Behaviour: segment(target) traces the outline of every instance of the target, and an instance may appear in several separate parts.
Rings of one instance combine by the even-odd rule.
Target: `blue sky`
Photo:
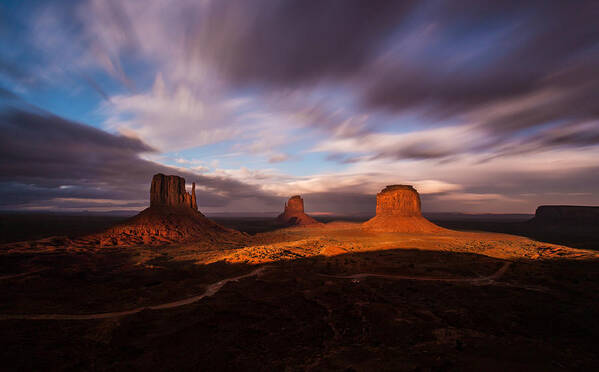
[[[308,211],[334,213],[370,213],[375,193],[388,184],[411,183],[422,193],[424,210],[472,212],[532,212],[540,204],[599,204],[598,188],[599,152],[599,113],[596,108],[599,89],[599,32],[594,24],[599,11],[595,2],[507,1],[391,1],[373,5],[362,1],[282,2],[208,1],[135,1],[85,0],[81,1],[10,1],[0,4],[0,88],[2,141],[5,145],[0,184],[0,208],[23,210],[92,210],[139,209],[147,204],[147,184],[154,171],[181,174],[200,185],[200,207],[207,212],[277,211],[287,195],[303,194]],[[23,197],[21,191],[37,189],[36,197]],[[343,194],[356,203],[338,203]],[[35,135],[39,140],[26,141],[21,137]]]

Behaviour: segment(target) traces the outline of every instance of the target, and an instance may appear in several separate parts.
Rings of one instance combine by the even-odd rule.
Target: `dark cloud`
[[[180,58],[190,65],[210,66],[235,88],[255,88],[266,97],[273,91],[288,93],[341,83],[358,103],[352,108],[360,114],[385,113],[419,113],[422,125],[445,121],[479,123],[495,146],[502,146],[532,129],[559,121],[563,127],[575,126],[579,121],[598,119],[599,81],[599,28],[595,26],[599,15],[599,3],[591,0],[572,1],[414,0],[392,0],[254,1],[233,0],[207,2],[203,4],[176,4],[165,11],[163,21],[172,44],[185,50]],[[112,31],[101,40],[96,40],[97,34],[81,32],[90,21],[78,7],[65,7],[61,20],[70,25],[71,38],[80,42],[78,48],[98,50],[123,81],[127,80],[119,61],[165,47],[147,43],[140,36],[144,30],[128,7],[114,1],[98,4],[100,24]],[[340,125],[350,114],[338,114],[338,106],[327,101],[322,107],[312,106],[302,99],[293,109],[302,113],[310,123],[339,137],[359,137],[381,129],[377,123],[350,123],[339,133]],[[436,151],[433,144],[398,151],[393,157],[415,159],[442,158],[456,154]],[[106,93],[96,81],[84,76],[89,85],[106,99]],[[290,109],[281,98],[274,109]],[[493,149],[486,141],[483,147],[464,150]],[[402,127],[401,122],[388,127]]]
[[[0,207],[7,208],[26,204],[39,205],[56,205],[56,199],[72,199],[119,200],[130,201],[136,205],[140,202],[147,204],[149,183],[154,173],[178,174],[186,178],[187,182],[196,182],[201,189],[197,191],[201,207],[220,207],[239,199],[252,198],[264,204],[276,204],[279,199],[261,191],[256,187],[226,178],[202,176],[165,166],[140,158],[141,154],[154,150],[138,139],[115,135],[43,112],[26,111],[13,108],[0,112]],[[83,206],[85,202],[76,200],[70,202],[60,201],[61,205]],[[99,205],[89,201],[90,208]]]
[[[348,190],[315,193],[310,193],[301,195],[303,196],[306,213],[317,212],[332,212],[339,215],[354,216],[370,216],[375,214],[376,206],[376,194],[368,195],[360,193],[352,192]]]
[[[565,130],[553,132],[541,137],[540,140],[545,146],[552,146],[550,145],[559,146],[565,145],[574,146],[591,146],[599,144],[599,122],[593,123],[594,127],[589,127],[574,131],[569,131]]]
[[[474,2],[452,1],[423,17],[434,25],[429,41],[425,34],[419,51],[406,50],[406,55],[399,54],[380,66],[381,70],[372,70],[373,81],[367,84],[366,103],[371,107],[379,107],[395,111],[420,108],[424,113],[438,119],[465,115],[480,121],[482,126],[498,135],[511,135],[561,119],[564,125],[584,119],[597,118],[598,112],[595,103],[599,97],[599,31],[594,20],[599,14],[598,3],[589,1],[571,2],[532,1],[528,2]]]
[[[405,1],[383,0],[379,1],[343,0],[307,1],[298,0],[282,1],[262,1],[250,2],[242,1],[215,1],[204,12],[202,20],[197,26],[197,38],[190,39],[191,47],[197,47],[199,56],[211,62],[233,82],[242,84],[253,83],[271,83],[285,86],[326,77],[342,77],[355,73],[363,67],[397,25],[408,13],[416,1]]]
[[[435,211],[457,211],[479,213],[484,213],[492,210],[496,213],[508,213],[515,212],[534,213],[537,206],[548,204],[575,205],[597,205],[597,195],[599,195],[599,167],[585,164],[578,164],[573,160],[569,168],[560,167],[549,171],[545,170],[506,169],[480,168],[473,172],[479,173],[480,177],[468,176],[457,172],[446,177],[448,182],[459,182],[463,187],[456,192],[445,192],[421,195],[423,210],[430,212]]]
[[[108,94],[97,81],[86,74],[82,73],[81,75],[82,79],[88,83],[90,87],[96,91],[103,99],[110,102],[110,98]]]
[[[429,103],[439,105],[447,110],[455,109],[531,92],[539,88],[546,79],[582,58],[597,58],[596,51],[591,50],[599,43],[599,31],[594,23],[599,11],[597,3],[593,1],[565,2],[545,1],[469,1],[460,0],[442,2],[436,7],[429,6],[417,18],[418,22],[410,31],[429,24],[431,29],[422,31],[415,47],[407,47],[387,64],[369,93],[370,102],[397,108],[422,103]],[[400,33],[397,42],[402,42]]]
[[[25,71],[15,63],[2,58],[0,58],[0,75],[3,75],[11,79],[18,81],[26,79],[27,75]]]
[[[554,194],[556,198],[558,197],[570,194],[584,194],[588,200],[587,203],[591,204],[590,200],[593,200],[593,195],[599,194],[599,167],[590,167],[573,164],[571,169],[563,169],[550,172],[515,172],[501,171],[493,172],[493,177],[497,181],[492,184],[481,180],[476,182],[472,182],[466,189],[468,192],[485,193],[500,193],[505,195],[529,199],[520,195],[530,193],[538,195],[550,195]],[[531,203],[528,199],[526,202]]]
[[[453,0],[449,1],[328,1],[234,2],[213,2],[189,42],[197,47],[199,56],[210,63],[232,83],[238,85],[251,84],[279,89],[321,81],[349,81],[367,111],[383,109],[396,113],[417,109],[426,118],[435,120],[454,118],[477,120],[490,136],[497,136],[500,144],[529,129],[560,120],[564,126],[599,117],[599,69],[599,27],[595,26],[599,15],[599,4],[595,1],[507,1]]]
[[[0,86],[0,99],[7,100],[14,100],[19,98],[16,94],[9,90],[5,89],[4,88]]]

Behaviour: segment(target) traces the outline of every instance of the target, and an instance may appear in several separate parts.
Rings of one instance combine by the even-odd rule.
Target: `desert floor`
[[[449,231],[434,235],[363,232],[358,223],[332,222],[321,228],[288,228],[264,232],[225,242],[207,242],[176,245],[103,248],[86,247],[63,238],[48,238],[33,242],[9,243],[0,247],[0,368],[10,370],[391,370],[570,370],[599,368],[599,348],[596,341],[599,331],[599,255],[596,251],[576,249],[498,233]]]

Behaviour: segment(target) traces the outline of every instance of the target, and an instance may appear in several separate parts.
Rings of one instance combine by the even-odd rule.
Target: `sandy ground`
[[[364,231],[358,223],[333,223],[327,224],[325,228],[315,227],[301,227],[289,228],[256,235],[252,237],[246,246],[239,249],[206,253],[193,254],[181,257],[196,259],[203,263],[224,260],[230,262],[262,263],[286,259],[293,259],[319,255],[330,256],[355,252],[363,252],[393,249],[412,249],[440,251],[474,253],[502,259],[548,259],[558,257],[573,259],[590,259],[599,257],[599,253],[595,251],[578,249],[552,244],[539,242],[525,237],[497,233],[481,232],[462,232],[447,230],[432,234],[406,233],[380,233]]]
[[[40,241],[8,244],[0,247],[0,357],[11,370],[174,370],[461,370],[559,370],[596,369],[599,365],[599,350],[594,342],[599,334],[599,260],[596,252],[540,242],[522,237],[502,234],[446,231],[436,234],[378,233],[365,232],[356,223],[331,223],[319,228],[289,228],[247,236],[242,240],[150,246],[101,247],[68,244],[69,239],[49,238]]]

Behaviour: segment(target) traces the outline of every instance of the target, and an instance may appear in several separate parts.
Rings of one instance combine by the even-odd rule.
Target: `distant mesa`
[[[300,195],[296,195],[291,197],[285,205],[284,212],[277,217],[278,221],[284,224],[291,225],[305,226],[310,225],[321,225],[323,224],[304,213],[304,202]]]
[[[538,207],[536,210],[535,216],[530,222],[534,224],[553,225],[557,224],[572,225],[599,225],[599,206],[578,206],[556,205],[544,205]]]
[[[427,232],[440,232],[446,230],[432,223],[423,217],[421,211],[421,201],[418,192],[410,185],[390,185],[377,194],[376,216],[363,224],[363,228],[370,231],[381,232],[407,232],[413,233]]]
[[[195,192],[195,183],[192,183],[191,194],[185,191],[185,179],[179,176],[171,175],[155,174],[152,179],[150,190],[150,207],[144,210],[135,216],[121,224],[117,225],[94,237],[99,239],[100,245],[105,246],[135,245],[140,244],[163,244],[177,242],[204,241],[220,241],[243,236],[240,232],[226,228],[210,220],[197,210],[197,202]]]

